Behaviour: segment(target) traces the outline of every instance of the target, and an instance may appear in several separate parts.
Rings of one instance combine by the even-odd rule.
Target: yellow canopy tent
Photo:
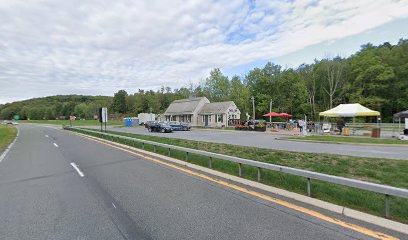
[[[353,103],[355,104],[341,104],[337,106],[336,107],[323,112],[319,112],[319,116],[328,117],[353,117],[376,116],[380,116],[380,112],[372,110],[361,105],[357,103]]]

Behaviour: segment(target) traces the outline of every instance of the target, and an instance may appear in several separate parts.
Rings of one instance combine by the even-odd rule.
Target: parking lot
[[[163,137],[186,139],[190,140],[223,143],[238,145],[273,149],[280,150],[301,152],[324,153],[357,156],[380,158],[403,159],[408,161],[408,147],[406,146],[361,145],[345,144],[321,143],[288,141],[280,139],[280,135],[276,134],[260,132],[253,132],[228,130],[194,129],[190,131],[176,131],[172,133],[162,133],[148,132],[147,128],[141,127],[123,128],[108,126],[108,130],[140,134],[153,135]],[[93,128],[99,128],[94,126]]]

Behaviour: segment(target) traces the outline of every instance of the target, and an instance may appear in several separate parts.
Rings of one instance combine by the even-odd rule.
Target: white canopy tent
[[[393,123],[395,123],[395,119],[398,118],[398,135],[395,135],[395,133],[394,124],[393,127],[393,137],[398,137],[401,132],[401,126],[400,128],[401,122],[401,118],[405,118],[405,128],[403,129],[408,129],[408,110],[404,111],[394,114]]]
[[[341,104],[333,108],[323,112],[319,112],[319,116],[328,117],[345,117],[376,116],[380,116],[380,112],[372,110],[361,105],[362,104],[355,103],[353,104]]]
[[[380,112],[372,110],[357,103],[352,103],[354,104],[341,104],[333,108],[323,112],[320,112],[319,115],[320,116],[327,118],[336,117],[352,117],[354,122],[355,117],[368,117],[372,116],[376,117],[380,116]],[[354,135],[354,130],[353,133]]]

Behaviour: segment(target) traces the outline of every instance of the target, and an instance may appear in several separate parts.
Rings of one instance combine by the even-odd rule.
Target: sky
[[[315,59],[339,55],[345,57],[359,50],[360,46],[368,42],[379,44],[386,41],[395,44],[401,38],[408,38],[408,0],[396,0],[293,0],[289,1],[275,0],[219,0],[215,1],[185,0],[162,1],[154,0],[117,0],[113,1],[95,0],[72,0],[68,1],[46,0],[0,0],[0,104],[30,98],[61,94],[111,95],[122,88],[131,94],[139,89],[159,89],[161,85],[176,88],[203,81],[211,70],[218,67],[228,76],[243,75],[255,67],[262,67],[269,61],[288,67],[295,67],[304,62],[311,63]]]

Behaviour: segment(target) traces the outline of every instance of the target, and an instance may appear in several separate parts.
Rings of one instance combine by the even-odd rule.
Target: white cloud
[[[1,0],[0,8],[0,102],[46,95],[75,93],[90,94],[111,94],[119,89],[125,89],[132,93],[139,88],[156,88],[161,85],[176,87],[204,78],[213,67],[225,68],[245,64],[256,60],[281,56],[320,42],[333,40],[360,33],[399,18],[408,17],[408,1],[379,0],[375,1],[361,0],[338,1],[334,0],[314,1],[305,0],[284,2],[279,0],[243,1],[185,1],[181,0],[169,1],[135,1],[127,0],[105,1],[96,0],[80,1],[61,1],[53,0],[31,1],[17,0],[11,1]]]

